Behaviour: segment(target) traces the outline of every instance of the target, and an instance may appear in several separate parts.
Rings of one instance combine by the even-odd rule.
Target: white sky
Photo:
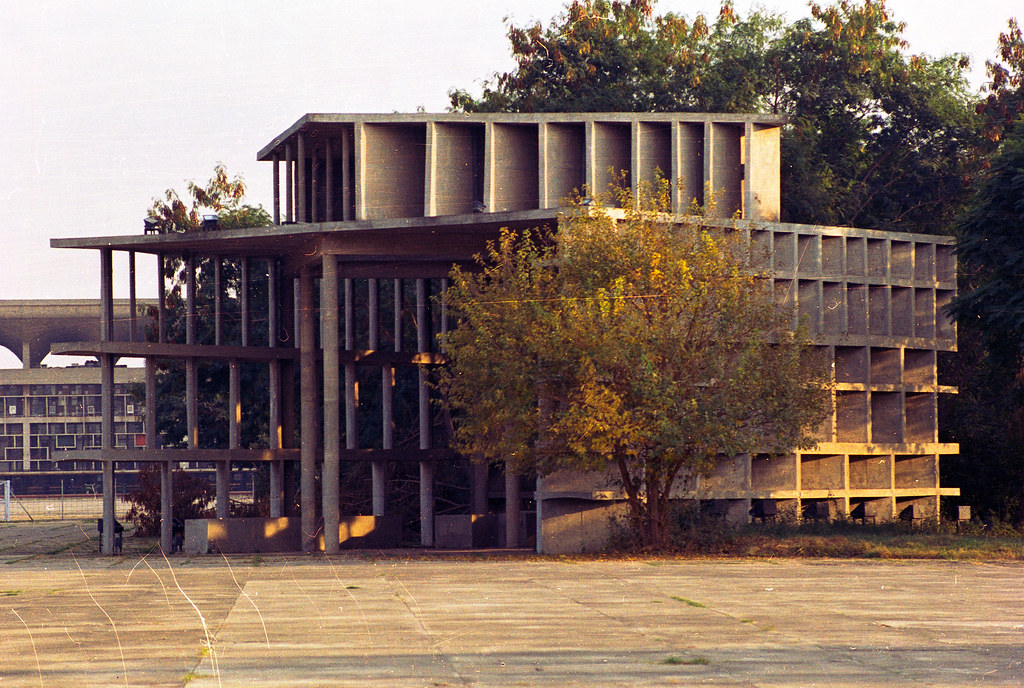
[[[511,67],[504,18],[519,26],[538,18],[546,24],[565,7],[562,0],[387,0],[359,3],[349,0],[296,2],[196,0],[141,2],[134,0],[34,0],[0,5],[0,124],[5,133],[0,173],[0,299],[98,297],[98,258],[95,251],[49,249],[49,238],[139,233],[150,201],[169,186],[183,191],[185,180],[206,181],[218,161],[249,183],[249,201],[271,207],[270,165],[255,162],[255,152],[306,112],[410,112],[421,106],[430,112],[444,111],[451,86],[478,91],[480,80]],[[973,58],[975,85],[982,83],[984,60],[994,57],[996,40],[1010,16],[1024,15],[1018,0],[976,0],[968,5],[950,0],[889,0],[888,7],[908,26],[905,34],[913,51],[937,55],[962,51]],[[810,14],[802,0],[735,1],[736,10],[745,15],[753,4],[781,12],[791,20]],[[660,0],[655,11],[715,15],[720,4],[717,0]],[[155,296],[155,269],[140,258],[140,296]],[[115,297],[127,296],[127,269],[115,267]]]

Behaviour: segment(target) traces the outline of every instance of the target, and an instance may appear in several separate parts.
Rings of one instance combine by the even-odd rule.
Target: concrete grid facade
[[[836,410],[814,451],[783,457],[745,457],[723,462],[712,478],[680,485],[679,497],[715,500],[731,520],[745,520],[753,499],[776,499],[781,511],[802,515],[826,502],[831,516],[852,514],[878,519],[937,517],[940,496],[959,493],[939,486],[938,459],[957,447],[938,443],[936,398],[944,389],[936,380],[935,352],[955,349],[955,331],[940,311],[956,290],[951,240],[941,237],[779,223],[779,146],[782,118],[750,115],[640,114],[517,115],[306,115],[259,152],[258,159],[272,163],[274,227],[186,234],[52,240],[52,246],[100,251],[102,322],[111,323],[112,251],[183,257],[186,277],[186,335],[182,342],[169,342],[161,307],[158,342],[120,342],[104,324],[99,341],[58,344],[54,351],[98,355],[106,390],[112,390],[116,356],[138,356],[147,359],[147,408],[155,408],[154,361],[174,358],[186,361],[186,400],[196,399],[197,367],[204,361],[227,361],[232,372],[230,449],[198,447],[198,411],[188,404],[189,449],[143,451],[144,459],[163,464],[167,491],[173,461],[212,461],[218,466],[218,492],[227,485],[233,460],[270,462],[271,511],[275,532],[293,531],[295,547],[335,551],[352,532],[352,516],[338,513],[338,475],[342,461],[370,462],[374,475],[369,529],[384,529],[388,518],[387,467],[395,461],[419,464],[421,545],[444,544],[452,521],[434,517],[433,473],[436,462],[458,459],[434,434],[427,368],[444,363],[434,335],[448,326],[444,306],[433,299],[453,263],[467,264],[503,226],[522,228],[556,223],[561,201],[576,189],[603,189],[617,169],[633,187],[660,174],[674,180],[672,210],[680,213],[712,192],[717,216],[743,218],[735,224],[765,248],[778,297],[811,325],[818,346],[827,347],[836,364]],[[596,547],[607,532],[608,516],[622,509],[621,495],[596,476],[555,474],[533,485],[537,546],[545,551],[569,551]],[[269,294],[265,334],[237,342],[195,343],[197,279],[212,278],[194,268],[201,260],[253,263]],[[239,449],[237,427],[245,406],[236,371],[243,364],[269,367],[270,445],[262,449]],[[506,539],[511,546],[524,541],[518,476],[505,479]],[[72,454],[99,456],[111,481],[116,462],[128,459],[113,444],[113,401],[105,390],[103,449]],[[415,374],[419,408],[412,418],[397,418],[393,396],[396,374]],[[466,512],[482,516],[487,509],[487,474],[465,462],[473,492]],[[299,517],[287,515],[286,462],[298,463]],[[370,446],[360,446],[358,427],[372,412],[383,430]],[[359,390],[372,384],[378,392],[373,409],[360,402]],[[252,315],[243,296],[243,334]]]
[[[0,479],[11,480],[17,494],[46,494],[62,488],[70,494],[98,488],[101,465],[90,461],[59,461],[62,451],[101,448],[101,377],[99,367],[90,363],[65,367],[47,367],[41,364],[54,341],[75,337],[96,337],[99,319],[99,303],[94,300],[0,300],[0,345],[21,356],[22,368],[0,369]],[[144,411],[133,387],[144,380],[140,369],[119,368],[119,381],[114,392],[113,446],[125,449],[143,448],[145,442]],[[115,302],[115,315],[119,337],[128,338],[140,332],[134,314],[129,314],[127,300]],[[121,470],[136,470],[134,464],[128,462]]]

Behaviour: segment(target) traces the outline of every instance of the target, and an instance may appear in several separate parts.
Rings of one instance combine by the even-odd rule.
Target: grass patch
[[[345,589],[350,590],[357,590],[361,589],[361,587],[356,585],[347,585]]]
[[[683,602],[692,607],[699,608],[706,608],[706,605],[696,601],[692,600],[680,596],[672,595],[671,599],[681,602]]]
[[[692,666],[697,665],[708,665],[710,662],[705,656],[697,656],[686,658],[684,658],[672,655],[662,660],[662,664],[669,665],[688,665]]]
[[[676,554],[767,558],[786,557],[866,558],[871,559],[936,559],[966,561],[1024,561],[1024,534],[1003,529],[990,532],[968,525],[964,532],[957,532],[952,524],[912,525],[900,522],[861,525],[855,522],[842,521],[814,523],[799,523],[782,521],[774,524],[752,524],[733,528],[719,524],[689,523],[680,528],[674,541]]]
[[[15,596],[19,595],[25,591],[21,589],[9,589],[7,590],[0,590],[0,596]]]

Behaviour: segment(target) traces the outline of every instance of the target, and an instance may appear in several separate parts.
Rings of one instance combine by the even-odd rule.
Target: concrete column
[[[114,357],[110,354],[103,354],[99,357],[101,368],[101,449],[107,451],[114,447]],[[114,531],[116,517],[114,463],[107,455],[103,455],[102,489],[103,493],[103,516],[104,520],[101,544],[102,553],[111,556],[114,552]],[[100,298],[101,312],[100,335],[101,341],[108,342],[113,340],[112,250],[103,248],[100,252]]]
[[[280,158],[279,154],[274,154],[272,165],[273,212],[273,221],[275,225],[281,225],[280,200]]]
[[[101,449],[110,451],[114,446],[114,356],[103,353],[100,357],[101,369]],[[114,554],[114,531],[116,519],[115,502],[115,464],[108,456],[103,456],[102,490],[103,494],[103,517],[104,521],[101,546],[103,554],[110,555]]]
[[[323,363],[324,453],[322,479],[322,489],[324,528],[324,551],[328,554],[336,554],[339,550],[339,482],[340,470],[339,345],[338,322],[338,279],[337,258],[333,255],[324,255],[323,260],[320,303],[321,309]],[[346,301],[349,300],[350,280],[346,280]],[[346,417],[348,411],[346,383]],[[346,324],[349,315],[346,311]]]
[[[379,281],[372,277],[368,282],[368,349],[375,351],[379,349]],[[373,515],[380,516],[384,514],[386,507],[386,463],[382,461],[374,461],[371,465],[371,486]],[[392,389],[389,389],[389,366],[382,366],[382,423],[384,427],[382,440],[386,441],[388,433],[387,426],[387,420],[393,411],[393,400]],[[389,407],[387,412],[383,411],[385,404]],[[383,446],[388,450],[392,446]]]
[[[188,447],[192,449],[198,448],[198,360],[190,357],[186,361],[185,400],[186,404],[186,423],[188,438]],[[186,344],[191,345],[196,345],[196,295],[195,262],[193,254],[188,254],[185,259],[186,281]]]
[[[240,449],[241,400],[240,362],[233,358],[229,362],[229,383],[228,418],[229,422],[228,443],[229,449]],[[217,518],[228,518],[230,509],[230,477],[231,465],[230,461],[221,461],[216,464],[216,512]]]
[[[158,316],[157,331],[158,342],[165,343],[167,330],[166,325],[166,286],[164,276],[165,258],[163,254],[157,254],[157,267],[158,275],[157,279],[158,291]]]
[[[300,397],[300,430],[301,434],[300,457],[300,507],[303,551],[310,552],[316,548],[317,527],[315,496],[316,492],[317,424],[317,388],[316,375],[317,353],[315,349],[315,318],[313,286],[313,277],[307,268],[300,273],[299,286]]]
[[[290,142],[286,144],[286,199],[285,216],[286,222],[290,223],[294,221],[294,170],[295,162],[293,145]]]
[[[334,152],[334,140],[328,137],[325,143],[325,162],[326,166],[325,175],[326,180],[325,201],[325,221],[330,222],[335,221],[334,203],[336,179],[335,181]]]
[[[196,309],[196,290],[195,267],[195,259],[192,254],[188,254],[185,259],[186,283],[186,311],[185,315],[186,329],[186,343],[190,345],[196,344],[196,322],[197,318]]]
[[[420,500],[421,544],[425,546],[434,546],[434,502],[433,485],[434,467],[431,462],[421,461],[420,466]],[[426,367],[421,365],[418,369],[419,415],[419,449],[424,450],[431,449],[431,412]],[[417,337],[418,351],[422,353],[430,350],[427,298],[427,284],[425,279],[421,278],[416,281],[417,313]]]
[[[346,449],[358,449],[357,409],[358,405],[358,384],[354,362],[347,362],[345,366],[345,396],[344,400],[345,416]],[[354,334],[354,305],[353,280],[347,277],[344,281],[344,312],[345,350],[351,352],[355,349]]]
[[[134,342],[138,341],[137,325],[136,278],[136,255],[134,251],[128,251],[129,273],[129,341]]]
[[[269,431],[270,449],[283,449],[281,364],[281,360],[271,360],[269,364]],[[279,272],[277,260],[273,257],[268,260],[268,343],[270,347],[277,347],[279,343],[280,326],[279,321]],[[282,491],[283,461],[273,460],[269,467],[269,496],[270,516],[274,518],[282,517]]]
[[[240,260],[240,292],[241,330],[241,346],[249,346],[250,315],[249,292],[249,259],[243,256]]]
[[[159,462],[161,491],[161,513],[160,546],[163,553],[171,553],[173,546],[173,475],[171,461]]]
[[[306,164],[306,137],[301,132],[296,135],[297,139],[297,174],[296,195],[297,221],[301,223],[307,222],[308,218],[306,204],[306,189],[307,185]]]
[[[520,541],[520,499],[519,474],[510,471],[506,466],[505,478],[506,522],[506,538],[505,547],[510,548],[518,548]]]
[[[223,313],[224,309],[223,296],[224,291],[223,286],[223,275],[222,260],[220,256],[213,256],[212,260],[214,268],[214,288],[215,292],[214,299],[214,343],[219,346],[223,344]]]
[[[311,222],[316,223],[321,221],[318,205],[319,197],[319,168],[318,147],[314,141],[309,147],[310,167],[310,179],[308,180],[310,192],[309,195],[309,216]]]
[[[31,352],[31,342],[25,340],[22,344],[22,356],[21,354],[23,369],[27,370],[31,368],[32,353]]]

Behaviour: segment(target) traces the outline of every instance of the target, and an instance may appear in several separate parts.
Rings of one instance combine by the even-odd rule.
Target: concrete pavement
[[[105,558],[90,554],[14,558],[0,565],[0,686],[624,686],[709,685],[728,686],[1024,685],[1024,564],[798,560],[766,561],[579,561],[459,557],[422,559],[306,556],[162,557],[158,555]]]

